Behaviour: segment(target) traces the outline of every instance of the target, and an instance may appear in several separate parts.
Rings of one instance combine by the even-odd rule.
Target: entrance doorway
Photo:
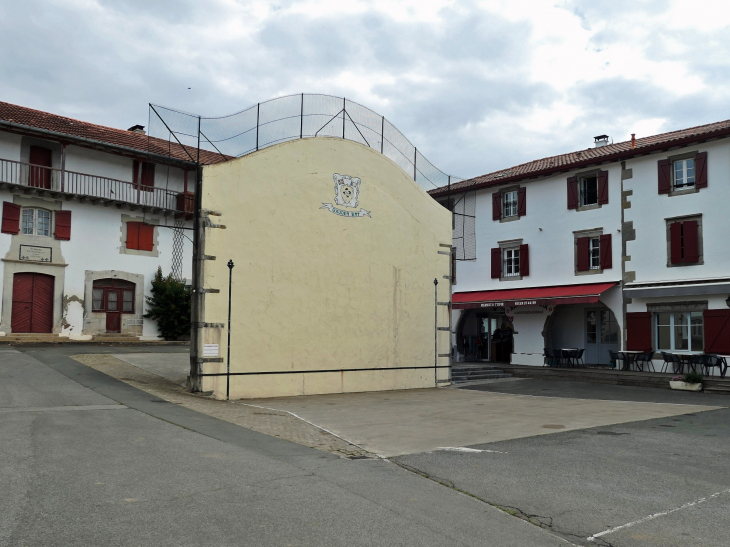
[[[512,331],[508,326],[504,329],[500,328],[504,325],[509,325],[506,315],[499,313],[491,313],[489,314],[477,314],[477,322],[478,334],[480,341],[480,346],[481,360],[486,360],[492,362],[510,362],[512,350]]]
[[[615,317],[611,311],[607,309],[588,309],[586,312],[586,319],[585,323],[586,333],[586,347],[584,359],[586,363],[608,365],[610,361],[609,351],[618,351],[619,347],[619,332],[617,323]]]
[[[121,333],[121,318],[122,314],[134,314],[135,283],[123,280],[108,278],[93,281],[92,300],[92,312],[105,312],[106,318],[105,328],[107,333]]]
[[[55,277],[37,273],[28,272],[14,274],[11,320],[11,332],[16,333],[52,333],[53,327],[53,304]]]

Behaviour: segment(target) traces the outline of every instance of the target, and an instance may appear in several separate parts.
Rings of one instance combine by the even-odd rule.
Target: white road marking
[[[438,450],[449,451],[471,453],[493,453],[506,454],[506,452],[494,451],[496,450],[477,449],[462,447],[440,447],[436,449]]]
[[[588,541],[594,541],[595,539],[620,530],[640,524],[657,518],[663,516],[706,502],[723,494],[730,493],[730,489],[727,489],[685,504],[670,510],[653,514],[636,521],[632,522],[613,528],[604,531],[593,535],[587,538]]]

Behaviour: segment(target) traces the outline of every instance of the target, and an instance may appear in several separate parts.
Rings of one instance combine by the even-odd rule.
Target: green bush
[[[685,374],[683,380],[684,382],[693,384],[698,383],[702,383],[702,378],[701,374],[695,372],[692,372]]]
[[[161,266],[159,267],[152,281],[151,296],[146,297],[148,311],[143,317],[156,320],[161,337],[167,340],[177,340],[188,339],[190,334],[191,296],[191,291],[185,287],[185,283],[174,278],[172,274],[163,277]]]

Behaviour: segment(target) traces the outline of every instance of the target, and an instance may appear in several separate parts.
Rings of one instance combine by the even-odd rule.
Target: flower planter
[[[689,383],[682,381],[670,381],[670,385],[671,389],[678,390],[694,391],[697,392],[702,390],[702,383]]]

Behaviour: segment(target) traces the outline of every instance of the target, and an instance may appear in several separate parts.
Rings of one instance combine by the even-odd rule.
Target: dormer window
[[[25,235],[51,236],[51,214],[49,210],[30,208],[23,208],[22,213],[21,233]]]

